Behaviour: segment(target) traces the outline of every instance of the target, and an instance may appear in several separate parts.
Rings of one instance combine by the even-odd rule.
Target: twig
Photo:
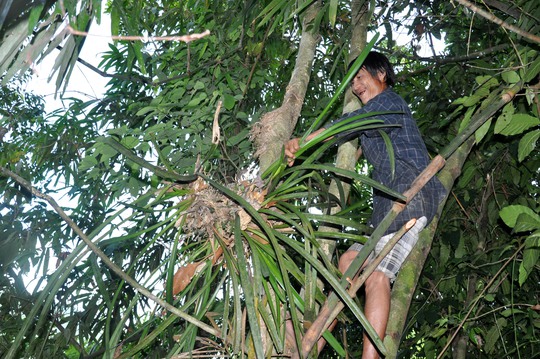
[[[398,80],[403,82],[407,77],[411,77],[421,73],[427,72],[434,68],[434,67],[448,64],[468,62],[470,60],[475,60],[481,58],[486,57],[496,52],[505,50],[510,46],[507,44],[502,44],[484,50],[468,54],[468,55],[459,56],[441,59],[440,58],[426,57],[421,57],[415,56],[411,59],[415,61],[428,62],[433,62],[434,64],[425,67],[415,71],[405,73],[401,73],[397,74]]]
[[[220,141],[220,134],[219,119],[219,115],[221,110],[222,104],[222,100],[218,101],[217,107],[214,116],[212,134],[212,144],[218,144]]]
[[[155,41],[179,41],[183,42],[188,43],[192,41],[200,39],[210,34],[209,30],[203,31],[205,32],[186,35],[176,36],[134,36],[112,35],[103,35],[91,34],[87,32],[75,30],[68,24],[66,28],[70,34],[79,36],[90,37],[99,37],[108,38],[113,40],[126,41],[140,41],[144,42]]]
[[[535,35],[521,29],[513,25],[509,24],[490,13],[478,7],[467,0],[456,0],[457,2],[490,21],[507,29],[536,43],[540,43],[540,36]]]

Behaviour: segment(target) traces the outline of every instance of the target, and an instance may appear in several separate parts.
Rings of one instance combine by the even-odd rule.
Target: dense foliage
[[[0,354],[4,357],[157,357],[238,356],[263,357],[263,352],[282,354],[286,349],[283,322],[291,316],[298,333],[309,326],[330,290],[342,293],[334,260],[350,241],[364,241],[370,230],[363,225],[370,212],[370,188],[378,185],[369,181],[361,164],[356,174],[332,167],[335,145],[321,141],[306,150],[298,166],[287,168],[279,161],[263,179],[257,169],[250,131],[264,113],[280,106],[293,71],[302,34],[302,18],[311,1],[161,1],[115,0],[104,3],[115,36],[144,36],[148,41],[114,41],[99,67],[110,79],[104,98],[93,101],[69,100],[70,108],[44,114],[42,99],[24,91],[12,76],[30,66],[15,56],[0,64],[6,82],[0,91],[0,186],[3,200],[0,205]],[[539,42],[534,39],[540,27],[540,4],[533,0],[476,3],[490,10],[491,19],[480,16],[462,0],[455,3],[437,1],[370,1],[371,21],[365,26],[381,35],[374,48],[388,55],[396,65],[400,82],[395,88],[410,103],[431,153],[435,156],[478,121],[484,123],[473,135],[476,143],[461,166],[442,170],[458,176],[444,205],[409,311],[398,357],[533,357],[540,351],[538,294],[540,243],[539,167]],[[339,102],[330,103],[346,74],[351,30],[351,2],[324,1],[312,25],[320,30],[320,38],[296,134],[302,135],[324,109],[329,119],[341,113]],[[100,10],[100,1],[63,1],[32,11],[26,28],[39,24],[33,50],[23,40],[17,45],[36,60],[67,11],[72,28],[83,31]],[[357,356],[363,323],[359,324],[360,300],[350,300],[322,357]],[[70,47],[59,54],[60,82],[68,76],[82,38],[65,32]],[[509,88],[518,88],[518,94],[486,118],[480,116]],[[354,184],[350,196],[329,194],[331,178]],[[333,238],[339,245],[331,259],[324,255],[318,245],[319,238]],[[158,41],[151,37],[205,33],[210,34],[192,41]],[[321,223],[344,230],[338,234],[319,227]],[[330,207],[338,202],[342,210],[331,216]],[[158,297],[159,305],[145,294],[145,288]],[[14,38],[3,33],[2,47]],[[399,46],[400,33],[411,40]],[[183,313],[168,313],[167,303]],[[65,211],[74,222],[58,216]],[[496,18],[515,28],[501,27]]]

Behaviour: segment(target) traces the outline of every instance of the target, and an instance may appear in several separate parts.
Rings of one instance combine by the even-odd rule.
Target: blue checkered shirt
[[[352,112],[339,119],[332,122],[334,124],[356,115],[374,112],[395,112],[391,114],[377,115],[367,119],[379,119],[390,125],[399,125],[399,127],[390,127],[374,130],[359,131],[351,133],[342,133],[337,136],[349,138],[358,136],[361,144],[363,154],[373,167],[372,178],[386,186],[400,193],[408,189],[413,181],[430,162],[428,152],[412,114],[406,102],[389,87],[372,99],[362,108]],[[429,223],[436,213],[438,205],[447,192],[437,178],[433,177],[405,208],[398,216],[385,234],[394,232],[412,218],[427,217]],[[394,198],[374,189],[373,206],[371,225],[376,227],[392,207]],[[393,177],[391,164],[386,145],[380,131],[385,131],[388,135],[393,146],[395,162],[395,171]],[[357,121],[365,121],[366,119],[361,119]]]

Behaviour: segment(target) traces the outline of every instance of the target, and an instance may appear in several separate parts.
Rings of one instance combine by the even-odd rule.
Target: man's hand
[[[300,148],[300,138],[294,138],[290,140],[285,144],[285,155],[287,158],[288,167],[293,165],[296,158],[295,154]],[[305,142],[309,141],[325,130],[325,128],[321,128],[307,136]]]
[[[285,155],[287,158],[288,167],[293,165],[296,158],[295,154],[300,148],[300,138],[294,138],[290,140],[285,144]]]

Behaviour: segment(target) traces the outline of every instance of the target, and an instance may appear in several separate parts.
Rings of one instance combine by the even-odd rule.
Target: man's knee
[[[389,291],[390,285],[390,278],[384,273],[380,271],[375,271],[366,279],[365,286],[365,290],[366,292],[377,291],[383,289],[388,289]]]

